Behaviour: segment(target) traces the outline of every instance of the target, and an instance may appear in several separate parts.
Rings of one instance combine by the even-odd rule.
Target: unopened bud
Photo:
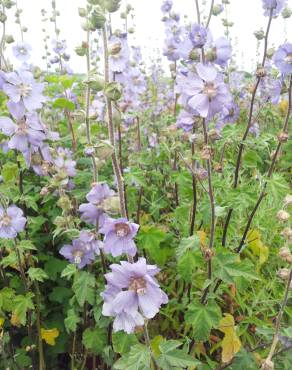
[[[289,277],[290,270],[287,268],[283,268],[279,270],[277,274],[279,278],[281,278],[283,280],[287,280]]]
[[[262,29],[254,32],[254,37],[255,35],[256,39],[260,41],[260,40],[264,39],[265,35],[264,31]]]
[[[201,158],[207,160],[209,160],[211,158],[212,152],[210,147],[209,146],[205,146],[201,151]]]
[[[279,251],[278,255],[285,261],[289,263],[292,263],[292,256],[288,247],[282,247]]]
[[[49,189],[47,187],[43,187],[40,192],[40,195],[43,196],[47,195],[49,193]]]
[[[105,0],[105,8],[106,8],[108,12],[112,13],[117,11],[118,10],[120,6],[121,0]]]
[[[267,359],[266,359],[262,365],[261,368],[261,370],[274,370],[274,364],[271,360]]]
[[[281,14],[283,15],[281,16],[285,19],[290,18],[292,14],[292,10],[288,7],[284,8],[284,9]]]
[[[80,17],[86,17],[87,13],[86,9],[84,8],[78,8],[78,12]]]
[[[261,68],[258,68],[256,72],[256,76],[259,78],[265,77],[266,76],[266,72],[264,68],[263,67],[259,67]]]
[[[211,141],[215,141],[221,139],[222,137],[219,132],[220,131],[218,131],[215,129],[211,129],[208,134],[208,136]]]
[[[223,168],[221,163],[215,163],[214,166],[214,171],[218,173],[222,173],[223,172]]]
[[[288,206],[292,204],[292,195],[288,194],[284,199],[284,207]]]
[[[5,42],[8,44],[10,44],[14,42],[14,39],[12,35],[5,35]]]
[[[95,29],[102,29],[105,23],[106,19],[104,13],[101,8],[95,8],[91,15],[89,19],[90,21],[90,22]]]
[[[282,236],[288,240],[288,241],[292,241],[292,229],[290,228],[286,228],[282,230],[281,235]]]
[[[120,99],[122,94],[122,88],[120,84],[116,82],[111,82],[107,84],[104,91],[106,96],[111,100],[114,101],[116,101]]]
[[[289,137],[288,133],[284,132],[281,132],[278,136],[278,138],[279,142],[284,143],[286,143],[287,142]]]
[[[278,211],[277,215],[277,219],[280,221],[284,222],[288,221],[290,216],[289,213],[284,210],[279,210],[281,211]]]
[[[221,4],[217,4],[213,6],[212,11],[212,15],[216,16],[220,14],[224,9],[223,5]]]
[[[85,48],[79,46],[78,45],[75,49],[76,54],[79,56],[85,56],[87,51]]]

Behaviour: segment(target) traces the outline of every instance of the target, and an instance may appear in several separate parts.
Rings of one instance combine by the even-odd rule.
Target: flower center
[[[131,278],[129,286],[129,290],[135,291],[138,295],[145,295],[146,293],[146,283],[144,279],[144,278],[140,277],[142,278]]]
[[[26,55],[27,54],[27,50],[25,48],[21,47],[20,49],[19,47],[19,53],[23,55]]]
[[[19,87],[21,96],[24,97],[28,96],[31,92],[32,91],[32,87],[30,85],[20,84]]]
[[[118,54],[119,54],[122,49],[121,43],[116,43],[112,45],[111,50],[111,55],[116,56]]]
[[[18,124],[17,132],[20,134],[25,134],[27,132],[28,126],[25,120],[26,119],[22,119],[17,122]]]
[[[4,227],[7,226],[11,225],[11,219],[8,215],[4,215],[1,219],[0,222],[2,227],[3,225]]]
[[[75,264],[79,264],[80,263],[84,253],[80,250],[78,250],[72,253],[74,257],[74,262]]]
[[[216,96],[217,90],[214,84],[215,83],[210,82],[206,82],[203,90],[203,93],[207,95],[209,99],[214,98]]]
[[[125,237],[130,234],[130,229],[129,225],[128,225],[124,223],[119,223],[115,224],[115,231],[117,236],[121,238],[124,237]]]
[[[284,59],[284,61],[288,64],[292,64],[292,53],[291,53],[287,54],[287,55]]]

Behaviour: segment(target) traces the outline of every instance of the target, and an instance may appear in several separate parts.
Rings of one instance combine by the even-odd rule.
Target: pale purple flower
[[[37,113],[25,113],[24,106],[15,103],[10,100],[7,105],[11,114],[15,120],[15,124],[10,117],[0,117],[0,131],[7,136],[9,136],[8,147],[11,149],[15,149],[24,152],[28,150],[30,145],[31,146],[39,147],[42,143],[46,136],[44,132],[44,128],[39,120]]]
[[[282,74],[286,75],[292,73],[292,43],[285,43],[277,50],[273,57],[274,64],[275,64]]]
[[[11,239],[16,237],[18,233],[23,231],[26,223],[26,219],[23,215],[23,211],[19,208],[14,205],[11,206],[9,206],[5,211],[1,206],[0,209],[0,238]]]
[[[127,41],[127,34],[123,34],[119,37],[115,36],[111,36],[110,40],[109,41],[109,54],[110,70],[113,72],[123,72],[126,68],[129,62],[130,52],[130,50]]]
[[[214,41],[213,45],[210,50],[206,49],[206,55],[209,61],[213,62],[221,66],[225,66],[231,57],[232,53],[232,50],[230,42],[227,38],[223,37],[220,37]]]
[[[110,316],[115,317],[113,325],[114,331],[124,330],[128,333],[134,332],[135,328],[144,324],[144,318],[149,319],[153,318],[159,311],[161,305],[168,303],[168,296],[161,290],[155,276],[160,270],[154,265],[147,265],[145,258],[140,258],[137,262],[131,263],[123,261],[118,264],[112,264],[110,273],[104,274],[107,281],[106,289],[102,294],[104,301],[102,312],[104,316]]]
[[[95,239],[94,234],[83,230],[80,234],[79,238],[73,240],[71,245],[65,245],[60,249],[59,253],[62,255],[72,263],[76,264],[79,269],[82,269],[86,265],[90,264],[95,259],[96,255],[100,255],[100,249],[102,246],[102,242]]]
[[[282,81],[279,79],[274,79],[270,76],[266,76],[266,78],[260,80],[259,89],[261,97],[267,102],[269,101],[273,104],[278,104],[280,98],[282,87]]]
[[[185,110],[182,110],[177,118],[177,122],[176,123],[178,127],[183,129],[185,132],[189,132],[192,131],[195,120],[195,115]]]
[[[52,40],[53,49],[55,53],[59,55],[63,54],[66,50],[67,48],[66,41],[64,40]]]
[[[174,37],[170,37],[172,38],[167,38],[165,41],[164,49],[163,50],[163,55],[167,57],[170,61],[178,61],[176,60],[180,59],[180,45]]]
[[[45,100],[44,96],[42,94],[44,88],[44,84],[35,82],[32,72],[21,70],[17,72],[11,72],[5,74],[5,82],[3,85],[3,90],[8,96],[11,101],[18,104],[22,105],[29,111],[41,108],[42,104]]]
[[[69,177],[74,177],[76,174],[76,161],[75,161],[70,158],[62,157],[64,156],[59,156],[58,158],[54,159],[54,163],[58,172],[61,172],[65,174]]]
[[[226,85],[223,80],[223,78],[212,65],[205,65],[199,62],[196,66],[197,75],[190,73],[186,76],[180,74],[177,79],[178,87],[178,91],[184,95],[180,99],[187,102],[187,106],[195,110],[202,117],[206,118],[206,117],[210,118],[221,111],[224,105],[228,104],[231,100],[231,95]]]
[[[119,256],[125,253],[131,256],[135,255],[137,251],[136,245],[133,239],[137,233],[140,225],[130,222],[124,218],[115,219],[107,218],[104,223],[99,232],[105,235],[104,240],[104,250],[106,254],[112,254],[113,258]]]
[[[161,11],[164,13],[167,13],[171,11],[173,4],[172,0],[164,0],[164,1],[161,7]]]
[[[24,42],[17,42],[12,48],[13,55],[19,60],[23,62],[24,62],[30,59],[30,53],[32,50],[31,46],[28,44]]]
[[[220,117],[222,121],[224,124],[231,123],[235,123],[237,120],[239,116],[240,110],[238,104],[232,101],[231,103],[224,106],[220,115]]]
[[[105,200],[111,197],[115,194],[109,187],[106,183],[95,183],[89,193],[85,196],[89,203],[84,203],[79,206],[79,212],[82,213],[81,218],[83,220],[94,225],[98,222],[100,226],[103,224],[104,204]]]
[[[262,0],[262,5],[264,10],[265,10],[264,14],[265,16],[269,16],[272,9],[272,16],[274,17],[278,15],[283,9],[286,5],[287,4],[287,0]]]
[[[189,37],[192,43],[195,48],[202,48],[205,44],[207,40],[207,32],[206,28],[201,25],[194,23],[191,28],[191,32],[189,33]]]

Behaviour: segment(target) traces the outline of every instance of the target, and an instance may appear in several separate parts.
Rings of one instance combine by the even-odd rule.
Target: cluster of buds
[[[281,211],[278,211],[277,215],[277,219],[282,222],[285,222],[289,220],[290,215],[287,211],[283,210],[279,210]]]
[[[292,264],[292,256],[290,250],[287,246],[283,246],[285,247],[282,247],[279,251],[278,255],[285,261],[291,264]]]

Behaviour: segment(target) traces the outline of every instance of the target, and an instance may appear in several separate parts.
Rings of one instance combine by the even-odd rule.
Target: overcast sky
[[[230,0],[228,18],[235,23],[231,34],[233,46],[236,53],[238,66],[248,70],[253,69],[256,58],[256,42],[253,32],[261,28],[266,28],[268,18],[263,16],[263,11],[261,5],[262,0]],[[127,0],[135,9],[135,17],[134,22],[136,31],[134,43],[141,46],[143,55],[147,65],[153,55],[162,54],[164,35],[164,26],[161,21],[162,15],[160,9],[162,0]],[[68,49],[71,55],[70,65],[76,73],[84,70],[86,60],[75,55],[74,48],[84,40],[85,32],[80,28],[81,19],[78,14],[78,7],[86,6],[86,0],[56,0],[57,8],[61,14],[58,18],[58,23],[61,30],[60,38],[67,40]],[[41,9],[45,8],[51,14],[51,0],[18,0],[18,7],[23,9],[22,18],[23,25],[27,27],[28,31],[25,35],[25,41],[31,44],[33,48],[33,63],[37,65],[43,65],[41,57],[44,53],[41,14]],[[290,42],[292,42],[292,19],[285,20],[280,16],[272,21],[269,46],[278,46],[288,40],[286,35],[290,35]],[[187,15],[189,21],[196,21],[195,0],[173,0],[175,10],[179,12],[182,16]],[[20,33],[18,27],[14,22],[14,11],[8,11],[9,20],[7,32],[13,34],[16,41],[20,41]],[[210,27],[214,37],[222,36],[224,31],[219,17],[212,17]],[[122,26],[119,18],[116,14],[113,18],[113,28]],[[54,39],[53,24],[49,23],[49,33]],[[292,8],[292,0],[288,0],[288,4]],[[215,0],[215,4],[222,1]],[[206,0],[208,5],[211,0]],[[127,1],[123,0],[124,6]],[[262,44],[260,49],[262,53]]]

